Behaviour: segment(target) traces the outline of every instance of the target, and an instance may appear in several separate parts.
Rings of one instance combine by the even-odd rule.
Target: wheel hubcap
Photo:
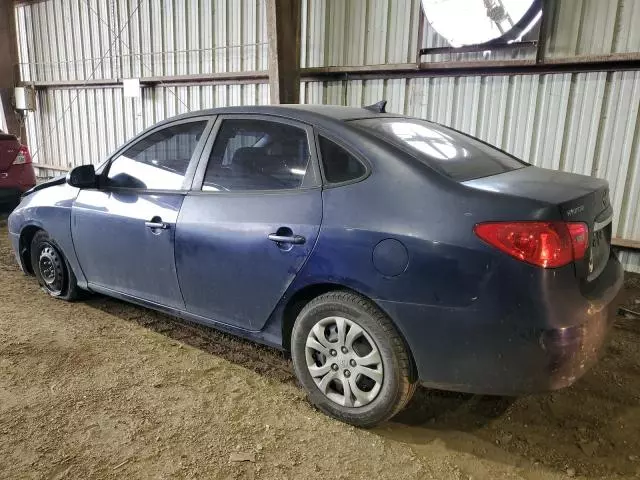
[[[64,280],[64,272],[59,254],[57,252],[51,245],[46,245],[41,248],[39,259],[39,271],[47,289],[54,294],[61,294]]]
[[[350,407],[360,407],[371,403],[381,390],[384,375],[382,359],[378,348],[373,340],[365,330],[353,321],[342,317],[328,317],[319,321],[308,334],[305,351],[308,370],[317,386],[326,397],[340,405]]]

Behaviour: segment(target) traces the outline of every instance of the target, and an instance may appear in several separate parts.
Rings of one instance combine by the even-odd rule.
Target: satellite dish
[[[422,0],[422,5],[427,19],[436,32],[448,41],[451,46],[458,47],[468,45],[477,45],[518,41],[533,28],[540,18],[542,13],[542,0]]]

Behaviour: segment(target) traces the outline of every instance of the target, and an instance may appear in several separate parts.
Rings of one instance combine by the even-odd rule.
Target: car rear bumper
[[[438,315],[433,308],[418,305],[378,302],[397,322],[409,344],[417,366],[420,383],[432,388],[482,394],[515,395],[553,390],[569,386],[588,371],[598,359],[604,347],[606,338],[615,317],[617,305],[616,298],[623,284],[623,269],[616,257],[612,255],[605,270],[597,280],[597,285],[589,292],[571,295],[561,291],[550,303],[565,315],[570,311],[572,317],[561,327],[527,327],[520,324],[516,316],[483,322],[481,311],[470,312],[465,309],[451,309]],[[557,319],[539,318],[535,325],[553,325]],[[551,318],[555,312],[549,312]]]
[[[34,170],[32,164],[24,164],[22,165],[13,165],[6,171],[0,172],[0,200],[5,199],[11,199],[18,198],[26,191],[35,186],[36,180]]]

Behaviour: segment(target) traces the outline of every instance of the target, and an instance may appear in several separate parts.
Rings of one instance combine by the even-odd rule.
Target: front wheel
[[[392,417],[402,409],[413,395],[416,385],[410,356],[405,343],[391,322],[373,303],[352,292],[336,291],[324,294],[311,301],[300,313],[293,328],[291,345],[293,362],[297,377],[307,392],[312,403],[322,411],[339,420],[360,427],[371,427]]]
[[[43,290],[53,297],[70,301],[78,297],[78,288],[76,279],[64,256],[58,247],[45,231],[39,231],[34,236],[31,245],[30,256],[31,254],[31,265],[38,281]]]

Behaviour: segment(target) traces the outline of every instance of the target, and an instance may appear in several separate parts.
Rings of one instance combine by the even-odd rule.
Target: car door
[[[322,211],[322,190],[312,127],[276,117],[227,115],[218,118],[195,175],[192,191],[185,197],[176,232],[176,261],[179,280],[187,311],[199,316],[245,329],[260,330],[313,249],[321,223]]]
[[[190,184],[212,120],[206,116],[165,125],[151,131],[130,144],[114,156],[100,175],[100,188],[81,190],[72,209],[72,236],[78,260],[91,288],[99,291],[120,293],[163,306],[185,309],[177,278],[174,252],[176,223],[187,189]]]

